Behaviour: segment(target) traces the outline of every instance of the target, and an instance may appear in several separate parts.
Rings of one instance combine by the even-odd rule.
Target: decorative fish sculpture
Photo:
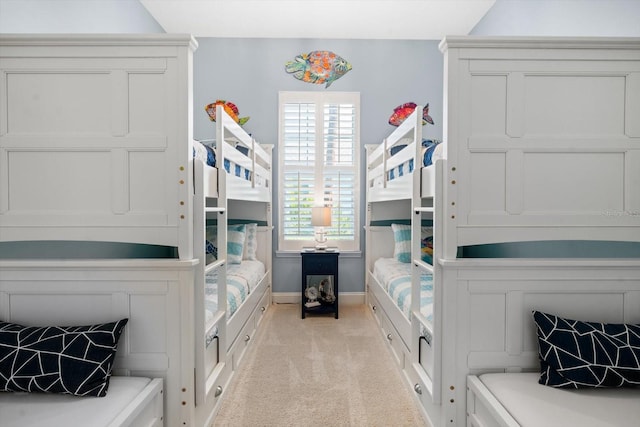
[[[413,102],[409,102],[401,105],[395,108],[392,115],[389,119],[389,124],[394,126],[398,126],[410,115],[411,115],[417,106],[417,104]],[[423,109],[422,121],[422,125],[426,125],[428,123],[433,125],[434,121],[429,114],[429,104],[427,103]]]
[[[286,72],[293,75],[297,79],[308,83],[321,84],[326,83],[325,88],[328,88],[332,82],[340,78],[352,69],[352,65],[347,61],[331,51],[313,51],[307,54],[301,54],[295,57],[294,61],[288,61],[285,65]]]
[[[222,105],[225,111],[233,120],[241,126],[245,124],[251,117],[247,117],[239,118],[239,111],[237,107],[234,103],[228,101],[222,100],[217,100],[213,103],[209,104],[205,106],[205,110],[209,116],[210,120],[214,122],[216,121],[216,105]]]

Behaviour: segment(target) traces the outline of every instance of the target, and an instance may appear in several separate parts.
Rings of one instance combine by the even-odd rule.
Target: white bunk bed
[[[207,407],[202,423],[209,425],[217,412],[219,398],[224,392],[223,384],[238,367],[252,335],[270,304],[271,298],[272,215],[271,210],[271,145],[259,145],[225,112],[222,106],[216,106],[216,140],[212,149],[216,159],[225,159],[224,169],[207,164],[199,159],[195,158],[195,182],[194,253],[201,262],[196,269],[196,378],[196,403]],[[227,243],[241,238],[248,244],[249,229],[253,231],[251,252],[244,247],[234,256],[227,251]],[[208,249],[213,246],[217,249],[214,257]],[[235,222],[242,219],[242,225]]]
[[[55,296],[61,307],[76,306],[88,307],[112,300],[114,313],[125,313],[130,320],[130,347],[150,358],[127,357],[125,375],[143,373],[164,379],[164,425],[210,425],[226,387],[271,299],[271,146],[258,144],[224,112],[218,111],[216,126],[216,146],[211,151],[223,165],[209,166],[194,156],[203,147],[192,138],[192,55],[198,43],[189,35],[1,35],[0,46],[0,245],[18,242],[63,242],[67,245],[108,242],[176,248],[178,260],[118,259],[62,261],[6,260],[0,280],[8,280],[5,271],[37,270],[30,292],[35,303],[42,304],[42,295]],[[263,266],[248,297],[231,317],[227,315],[226,285],[218,288],[217,312],[206,316],[206,273],[216,270],[219,284],[227,281],[227,220],[241,219],[256,224],[257,251],[254,262]],[[15,313],[27,322],[54,322],[57,316],[29,318],[40,307],[0,289],[0,320],[12,319]],[[217,224],[218,259],[209,263],[205,248],[207,221]],[[90,321],[94,313],[84,309],[78,320]],[[57,286],[60,280],[74,280],[74,286]],[[172,278],[156,278],[155,267]],[[85,286],[93,289],[87,296],[81,291]],[[117,276],[123,285],[110,281]]]
[[[640,128],[635,118],[640,116],[640,41],[635,39],[447,37],[440,45],[445,57],[444,117],[445,123],[444,158],[433,167],[415,169],[402,180],[382,181],[368,180],[367,281],[369,298],[409,383],[433,425],[466,425],[467,409],[467,380],[469,374],[539,370],[531,310],[537,309],[587,321],[639,323],[640,261],[636,258],[604,258],[589,259],[551,258],[541,253],[534,258],[459,258],[463,248],[475,245],[529,242],[551,245],[566,242],[640,243]],[[384,294],[373,276],[373,262],[379,257],[390,256],[394,241],[389,227],[375,227],[376,219],[412,219],[412,299],[418,300],[417,273],[421,270],[419,239],[420,218],[432,210],[434,227],[433,320],[426,322],[416,301],[412,301],[412,317],[408,323]],[[399,160],[386,154],[376,163],[369,163],[368,172],[382,168],[384,177]],[[415,147],[401,152],[419,164],[421,152]],[[486,425],[510,425],[497,417]],[[369,151],[386,152],[390,145],[382,146]],[[421,126],[417,120],[405,126]],[[491,393],[485,393],[482,398],[490,400]]]
[[[420,359],[426,374],[425,387],[437,395],[439,389],[434,389],[432,376],[440,373],[434,368],[440,354],[433,350],[439,346],[439,338],[434,331],[439,322],[439,311],[434,309],[434,302],[441,293],[440,265],[433,262],[440,258],[442,231],[438,226],[440,214],[435,207],[440,204],[443,169],[445,161],[442,157],[444,144],[440,143],[430,150],[423,146],[421,106],[417,106],[414,112],[380,144],[367,146],[367,249],[366,254],[368,302],[380,323],[382,330],[390,344],[399,366],[404,370],[412,364],[414,353],[421,353],[415,359]],[[405,233],[405,237],[411,237],[404,248],[411,253],[400,261],[397,253],[402,250],[396,232]],[[432,240],[432,253],[425,258],[426,245],[421,243],[429,234]],[[433,144],[432,140],[425,139],[429,144]],[[420,337],[416,343],[416,333]]]

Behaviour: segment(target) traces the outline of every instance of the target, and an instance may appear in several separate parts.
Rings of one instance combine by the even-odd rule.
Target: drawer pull
[[[414,386],[414,390],[417,394],[421,395],[422,394],[422,390],[420,384],[416,383]]]
[[[373,305],[375,306],[372,306],[372,310],[375,312],[377,310],[377,306]]]
[[[245,337],[245,342],[248,342],[250,339],[250,335],[247,334]]]
[[[222,394],[223,390],[222,386],[218,385],[213,396],[218,397]]]
[[[263,306],[259,309],[263,312],[266,310],[266,307]]]
[[[387,339],[390,341],[392,341],[392,335],[390,333],[387,335]]]

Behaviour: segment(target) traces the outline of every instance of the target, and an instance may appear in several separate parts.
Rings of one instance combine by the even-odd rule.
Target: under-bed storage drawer
[[[419,372],[421,369],[420,365],[414,364],[408,367],[405,371],[409,383],[414,393],[424,408],[427,407],[432,403],[432,385],[430,381],[423,372]]]
[[[255,326],[254,322],[251,317],[243,327],[237,337],[232,347],[230,356],[231,356],[232,369],[235,370],[239,367],[241,361],[250,342],[253,337],[253,334],[255,330]]]
[[[270,291],[267,287],[265,292],[257,306],[253,315],[254,323],[256,329],[263,319],[269,307],[270,301]]]
[[[384,313],[383,311],[381,314],[381,327],[384,335],[391,348],[396,361],[400,367],[400,368],[404,368],[406,359],[404,355],[409,353],[402,341],[400,335]]]
[[[381,323],[381,318],[380,313],[381,309],[379,305],[379,303],[373,292],[369,291],[368,293],[369,303],[374,318],[378,324],[379,326]]]
[[[226,387],[229,385],[229,381],[231,374],[232,367],[230,363],[217,363],[206,381],[207,399],[208,402],[213,396],[213,407],[219,405],[221,397],[225,391]]]

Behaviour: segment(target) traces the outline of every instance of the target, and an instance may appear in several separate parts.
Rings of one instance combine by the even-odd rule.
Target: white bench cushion
[[[0,402],[1,426],[6,427],[66,427],[76,425],[81,425],[85,427],[101,427],[108,426],[125,410],[129,410],[128,406],[132,403],[151,381],[149,378],[113,376],[110,380],[108,391],[106,397],[81,397],[69,395],[36,393],[12,392],[6,392],[0,393]]]
[[[539,374],[535,373],[505,374],[484,374],[479,377],[482,382],[517,422],[523,427],[556,426],[567,426],[572,425],[584,427],[625,426],[640,419],[640,388],[620,388],[560,389],[542,385],[538,383]]]

